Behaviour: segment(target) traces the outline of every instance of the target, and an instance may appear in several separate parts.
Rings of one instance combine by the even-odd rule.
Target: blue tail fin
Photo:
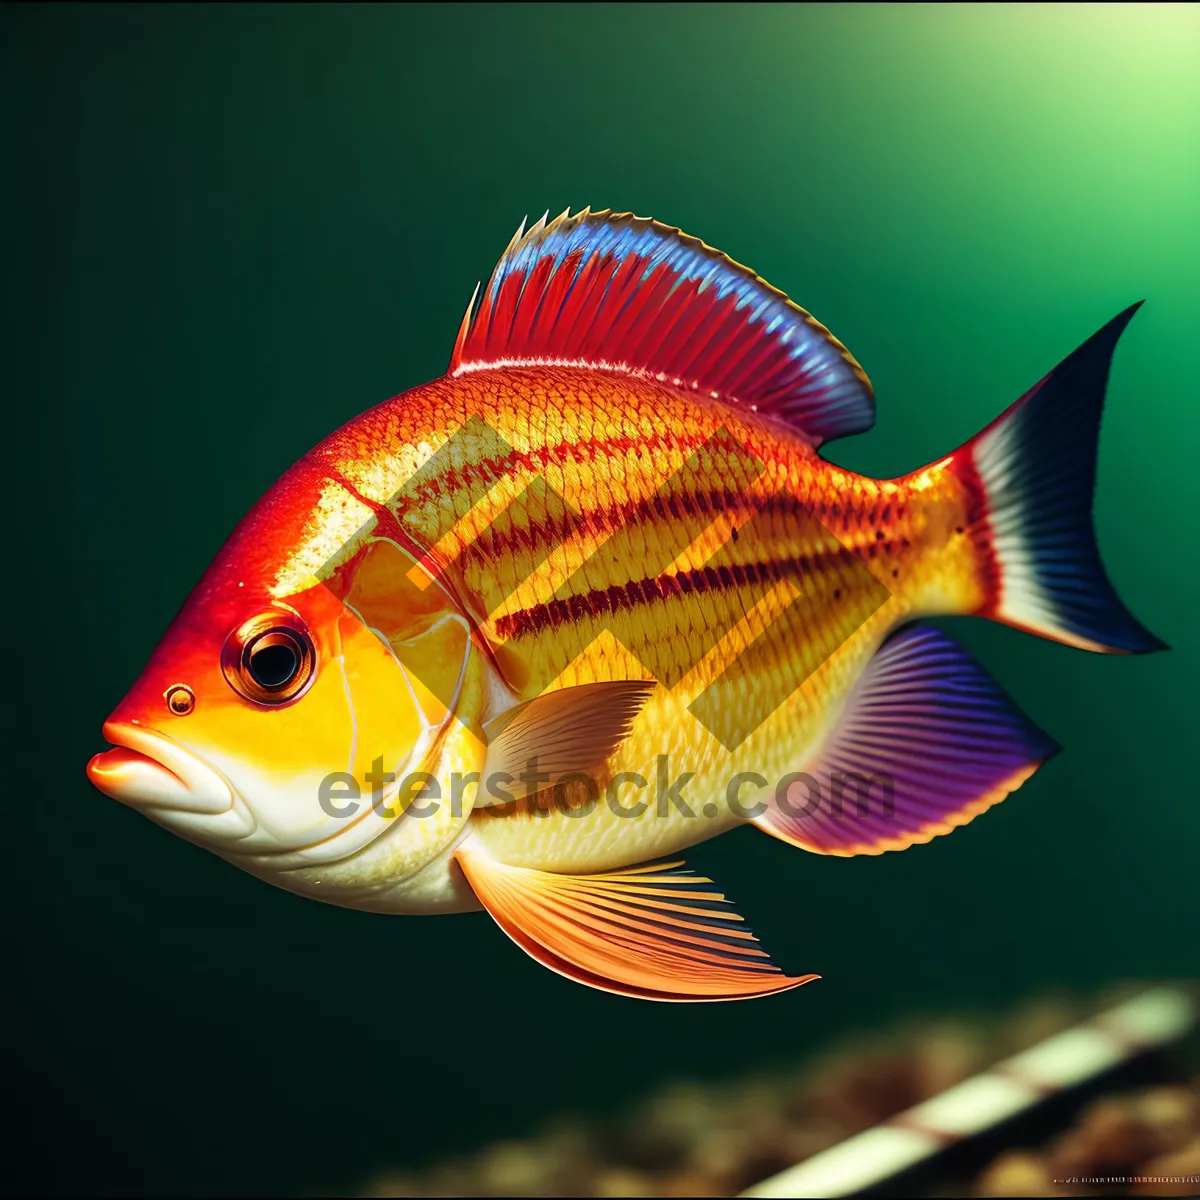
[[[1164,649],[1167,645],[1142,626],[1122,603],[1106,575],[1096,544],[1092,519],[1099,428],[1112,355],[1119,338],[1141,302],[1119,314],[1078,348],[996,420],[953,455],[953,471],[979,492],[977,541],[991,554],[992,592],[979,614],[1073,646],[1108,653],[1144,653]]]

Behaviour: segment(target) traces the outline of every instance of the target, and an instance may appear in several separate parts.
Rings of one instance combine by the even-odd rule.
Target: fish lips
[[[192,753],[168,737],[132,723],[109,721],[103,726],[103,735],[115,748],[95,755],[86,766],[89,780],[106,795],[137,810],[186,837],[205,841],[237,839],[250,835],[256,826],[252,814],[223,776]]]
[[[89,779],[105,795],[133,808],[179,836],[236,859],[247,867],[281,871],[334,863],[357,854],[381,836],[406,821],[408,813],[377,812],[370,803],[363,803],[362,811],[310,840],[293,843],[260,826],[248,805],[224,775],[170,737],[129,722],[108,721],[103,728],[103,735],[115,748],[95,755],[86,766]]]

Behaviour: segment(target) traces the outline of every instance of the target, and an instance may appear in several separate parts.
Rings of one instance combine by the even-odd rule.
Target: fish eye
[[[315,676],[316,656],[311,638],[302,621],[292,613],[275,612],[262,614],[250,619],[230,634],[222,654],[222,666],[227,682],[244,698],[260,705],[278,706],[296,699],[305,691]]]
[[[256,683],[265,691],[276,692],[283,690],[295,677],[300,668],[302,650],[293,636],[287,631],[270,631],[256,639],[247,649],[247,668]]]

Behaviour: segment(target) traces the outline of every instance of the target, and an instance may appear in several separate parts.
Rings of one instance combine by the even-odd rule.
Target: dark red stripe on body
[[[843,546],[809,556],[741,564],[708,565],[688,571],[636,580],[563,598],[501,617],[495,623],[496,637],[505,642],[590,618],[602,618],[659,600],[667,600],[677,595],[687,595],[774,584],[784,578],[810,576],[839,562],[852,563],[857,557]]]

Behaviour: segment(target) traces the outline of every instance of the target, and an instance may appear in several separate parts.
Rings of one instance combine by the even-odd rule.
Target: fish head
[[[390,871],[414,872],[442,849],[451,833],[445,822],[410,819],[421,789],[410,773],[433,770],[452,717],[470,649],[469,626],[444,588],[411,585],[412,558],[384,539],[362,542],[336,572],[321,580],[306,570],[286,570],[317,508],[316,500],[305,518],[295,517],[281,530],[259,520],[236,533],[177,615],[136,682],[102,727],[112,748],[89,761],[87,775],[100,790],[182,836],[284,886],[301,891],[342,879],[349,888],[380,883],[344,866],[388,834]]]

